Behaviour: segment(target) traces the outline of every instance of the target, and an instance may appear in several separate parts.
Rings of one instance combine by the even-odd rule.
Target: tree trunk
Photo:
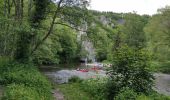
[[[31,53],[31,56],[37,49],[48,37],[52,32],[54,24],[55,24],[55,20],[57,16],[57,14],[58,14],[60,10],[60,6],[63,0],[60,0],[58,4],[57,8],[53,17],[49,30],[47,33],[39,43],[37,43],[37,46],[36,44]]]
[[[30,17],[32,6],[32,0],[29,0],[28,7],[28,17]]]
[[[7,12],[7,0],[4,0],[4,15],[6,18]]]

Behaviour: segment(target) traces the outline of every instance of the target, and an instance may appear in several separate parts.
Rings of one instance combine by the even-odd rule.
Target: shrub
[[[149,95],[140,94],[136,99],[137,100],[170,100],[170,97],[168,96],[166,96],[162,94],[157,93],[156,91],[152,91]]]
[[[14,63],[10,63],[3,66],[0,66],[0,74],[1,78],[0,79],[0,84],[4,85],[9,84],[24,85],[24,87],[30,88],[34,88],[36,91],[40,96],[42,100],[51,100],[52,97],[51,92],[51,87],[52,89],[51,85],[45,77],[41,75],[41,74],[35,66],[31,64],[24,64]],[[8,89],[8,91],[13,91],[13,89]],[[15,92],[18,93],[20,92]],[[14,87],[13,85],[12,87]]]
[[[143,94],[141,95],[140,95],[135,99],[138,100],[154,100],[149,97]]]
[[[108,74],[113,82],[110,83],[115,83],[109,87],[111,90],[112,89],[114,88],[110,88],[111,87],[116,87],[116,89],[114,89],[114,93],[118,93],[119,92],[122,87],[128,87],[136,92],[149,93],[152,89],[153,81],[154,77],[153,76],[150,72],[148,68],[150,59],[149,55],[145,52],[148,52],[144,50],[134,50],[126,46],[120,48],[116,51],[115,52],[113,58],[113,63],[112,67],[108,70]],[[112,93],[108,96],[114,96],[116,95]]]
[[[1,75],[3,78],[3,80],[0,80],[0,83],[3,84],[19,83],[25,84],[27,86],[33,86],[40,87],[44,87],[43,85],[47,86],[48,88],[50,83],[46,80],[46,78],[41,75],[41,74],[35,66],[31,64],[24,64],[14,63],[10,63],[6,65],[1,68],[0,69]]]
[[[78,76],[74,76],[70,78],[69,77],[69,82],[74,83],[78,83],[82,82],[82,78],[81,80]]]
[[[2,66],[8,63],[11,59],[11,58],[4,56],[0,56],[0,66]]]
[[[161,62],[155,61],[154,60],[151,64],[151,65],[150,69],[155,72],[161,72],[169,74],[170,73],[170,69],[169,65],[170,67],[170,62],[168,61]]]
[[[107,78],[97,78],[95,79],[91,78],[93,79],[84,80],[81,85],[82,89],[83,90],[91,95],[95,98],[97,99],[95,100],[105,100],[106,99],[106,95],[107,93],[106,88]]]
[[[153,91],[146,97],[151,98],[154,100],[170,100],[170,97],[168,96],[166,96],[162,94],[157,93],[156,91]]]
[[[164,73],[170,74],[170,62],[168,61],[169,62],[165,62],[161,63],[160,67],[160,71]]]
[[[27,87],[23,85],[19,84],[21,85],[17,84],[10,84],[6,89],[3,97],[2,100],[41,100],[41,99],[37,91],[33,88]]]
[[[137,96],[138,96],[137,93],[136,93],[131,89],[127,87],[123,88],[122,88],[119,93],[115,98],[114,100],[136,100]]]

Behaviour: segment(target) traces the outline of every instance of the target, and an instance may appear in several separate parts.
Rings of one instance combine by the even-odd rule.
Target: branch
[[[77,28],[73,26],[71,26],[67,24],[57,22],[54,24],[57,24],[69,27],[70,28],[74,29],[78,31],[84,32],[88,32]]]
[[[35,52],[40,45],[47,39],[52,32],[54,24],[55,24],[55,20],[57,16],[57,15],[59,12],[61,7],[60,7],[63,0],[60,0],[58,3],[57,8],[53,17],[49,30],[47,33],[39,43],[38,42],[36,46],[35,44],[35,46],[31,52],[31,55]]]

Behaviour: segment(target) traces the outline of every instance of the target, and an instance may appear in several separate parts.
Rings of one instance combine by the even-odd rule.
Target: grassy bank
[[[81,82],[74,82],[66,84],[57,85],[56,87],[60,89],[60,90],[64,95],[66,100],[107,100],[107,96],[106,79],[100,79],[102,80],[96,79],[88,79],[90,80],[85,80]],[[117,100],[170,100],[170,97],[159,94],[157,92],[153,91],[153,92],[146,95],[142,93],[139,94],[130,89],[122,89],[116,96],[114,99]]]
[[[14,62],[9,62],[1,61],[0,68],[0,84],[4,86],[5,88],[5,90],[3,94],[2,100],[52,100],[53,98],[51,92],[51,85],[48,81],[38,70],[33,64],[22,64]]]
[[[156,72],[160,72],[168,74],[170,74],[170,61],[163,62],[153,61],[152,60],[151,66],[152,67],[150,67],[152,71]]]
[[[82,90],[80,85],[82,84],[78,83],[71,83],[69,84],[65,84],[57,85],[56,87],[60,89],[60,90],[64,95],[65,100],[95,100],[97,99],[93,98],[93,96],[89,95],[90,94]]]

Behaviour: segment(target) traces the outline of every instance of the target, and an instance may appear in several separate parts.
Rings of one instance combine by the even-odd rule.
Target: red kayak
[[[101,69],[97,67],[93,67],[93,68],[90,69],[92,70],[99,70]]]
[[[85,72],[89,72],[88,71],[87,69],[77,69],[77,71]]]

